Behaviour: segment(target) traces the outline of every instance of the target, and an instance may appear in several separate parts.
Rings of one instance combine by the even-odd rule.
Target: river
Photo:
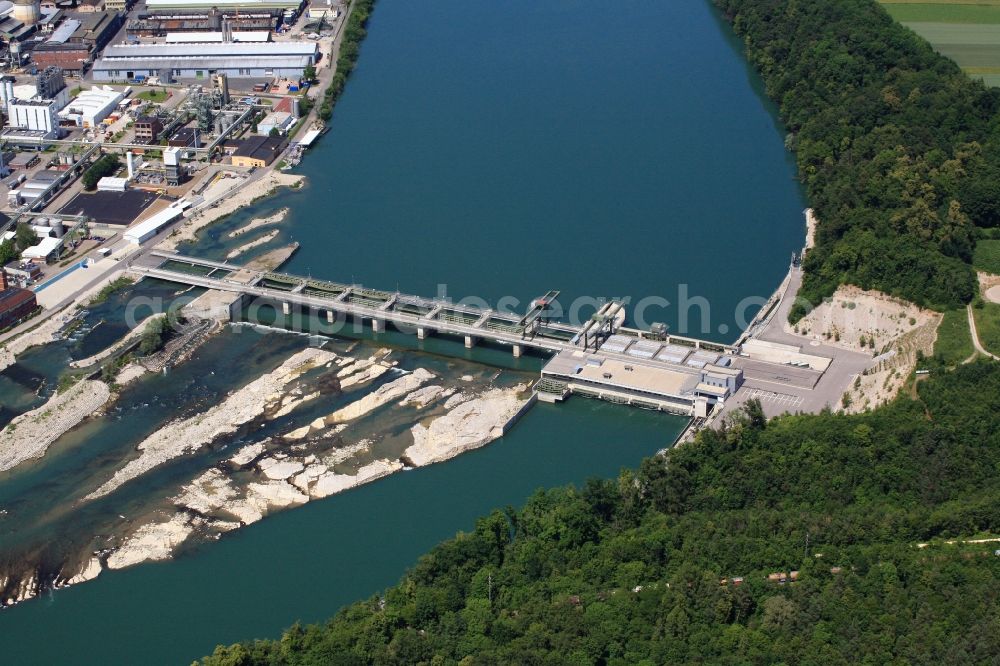
[[[414,293],[475,296],[495,304],[509,296],[523,303],[549,289],[562,289],[565,308],[579,297],[631,297],[633,306],[654,294],[676,304],[680,284],[712,304],[709,326],[685,331],[725,340],[736,337],[736,305],[748,297],[768,295],[784,274],[789,254],[802,245],[804,204],[782,134],[734,40],[707,2],[553,3],[378,0],[358,67],[336,109],[330,132],[299,167],[310,180],[305,188],[280,194],[219,224],[187,252],[217,257],[233,245],[224,235],[250,218],[286,206],[291,210],[279,236],[258,253],[293,239],[303,244],[287,270]],[[272,517],[166,562],[104,573],[97,579],[0,612],[4,663],[181,663],[210,651],[216,643],[274,635],[296,620],[316,621],[395,582],[420,554],[494,507],[521,503],[534,489],[615,474],[672,441],[684,420],[580,399],[556,406],[537,405],[505,438],[446,463],[407,472]],[[55,447],[55,461],[0,481],[0,497],[26,496],[37,483],[44,501],[70,490],[51,475],[77,472],[73,461],[94,460],[105,466],[127,446],[127,438],[87,437],[85,428]],[[259,347],[294,347],[294,342],[267,343],[243,336],[234,347],[218,339],[200,355],[202,359],[260,357],[257,366],[277,363]],[[466,351],[438,340],[425,350],[530,371],[531,359],[504,361],[495,349]],[[35,383],[55,372],[37,358],[32,373],[15,368],[21,412]],[[674,305],[632,314],[685,329]],[[202,401],[220,394],[239,377],[230,363],[228,385],[217,379],[200,388]],[[196,399],[180,391],[153,404],[151,418],[163,420],[166,406]],[[145,379],[129,400],[141,408],[142,394],[171,378]],[[176,377],[196,377],[199,366],[193,365]]]

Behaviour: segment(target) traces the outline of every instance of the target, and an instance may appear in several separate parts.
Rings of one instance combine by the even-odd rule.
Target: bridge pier
[[[373,332],[377,334],[384,332],[385,328],[385,321],[378,319],[372,319],[372,328]]]
[[[523,352],[522,345],[518,344],[513,344],[512,349],[514,358],[520,358]]]
[[[333,310],[327,310],[326,317],[328,323],[334,323],[335,319],[335,314]]]
[[[418,340],[422,340],[426,339],[427,335],[427,329],[423,327],[418,327],[417,330],[417,336]]]
[[[284,315],[287,316],[291,314],[291,303],[287,301],[283,301],[282,304],[282,310]]]
[[[478,340],[475,336],[467,335],[465,337],[465,346],[468,350],[474,347]]]

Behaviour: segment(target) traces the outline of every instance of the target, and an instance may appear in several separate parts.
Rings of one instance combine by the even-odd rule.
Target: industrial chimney
[[[41,19],[40,0],[13,0],[13,18],[27,25],[34,25]]]

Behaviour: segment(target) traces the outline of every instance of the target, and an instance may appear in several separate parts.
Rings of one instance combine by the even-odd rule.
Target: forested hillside
[[[875,0],[714,0],[745,42],[748,58],[764,79],[767,93],[778,104],[808,197],[820,220],[816,249],[807,259],[803,296],[815,303],[845,282],[876,289],[939,309],[967,303],[975,293],[975,276],[970,266],[977,228],[1000,225],[1000,143],[997,131],[1000,91],[969,79],[953,62],[935,52],[924,40],[891,19]]]
[[[755,410],[719,432],[703,431],[696,442],[673,450],[612,481],[592,481],[583,488],[539,492],[520,510],[499,511],[478,521],[475,529],[435,548],[394,589],[345,609],[326,625],[290,628],[281,639],[220,648],[202,664],[555,664],[776,663],[985,663],[1000,655],[1000,558],[997,543],[946,545],[940,540],[997,532],[1000,522],[1000,364],[982,362],[920,383],[919,400],[904,399],[866,415],[787,416],[768,423]],[[784,583],[767,579],[776,572],[788,574]],[[937,541],[924,549],[917,542]]]

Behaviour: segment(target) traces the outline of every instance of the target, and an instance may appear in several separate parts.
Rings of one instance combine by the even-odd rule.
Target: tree
[[[38,243],[38,239],[33,229],[27,223],[19,223],[16,228],[16,244],[18,249],[22,251]]]
[[[15,243],[15,239],[9,239],[0,244],[0,267],[1,267],[18,258],[18,252]]]
[[[157,316],[152,319],[147,323],[140,340],[139,353],[145,357],[156,352],[162,347],[164,341],[163,336],[165,328],[165,318]]]
[[[316,78],[316,70],[313,64],[309,64],[304,68],[303,75],[303,79],[307,82],[312,83]]]
[[[85,189],[89,190],[93,190],[102,177],[113,175],[120,167],[121,163],[117,156],[108,154],[96,160],[84,174],[82,180]]]

